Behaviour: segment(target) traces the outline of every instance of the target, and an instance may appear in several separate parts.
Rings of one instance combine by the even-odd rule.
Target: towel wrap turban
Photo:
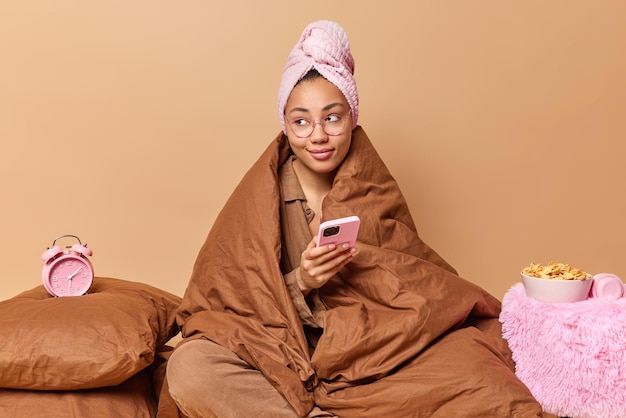
[[[321,20],[310,24],[305,28],[299,40],[290,53],[282,77],[278,98],[278,113],[283,130],[286,134],[284,114],[286,104],[290,94],[295,86],[310,70],[315,69],[327,80],[336,86],[343,94],[351,109],[353,125],[352,129],[356,128],[358,117],[358,96],[356,83],[354,77],[354,60],[350,50],[350,44],[346,33],[342,27],[337,23],[325,20]]]

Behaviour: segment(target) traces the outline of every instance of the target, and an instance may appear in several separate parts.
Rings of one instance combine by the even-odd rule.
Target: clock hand
[[[72,285],[72,280],[74,276],[80,272],[83,268],[81,267],[68,276],[68,289],[71,293]]]
[[[70,280],[71,281],[74,276],[80,272],[83,268],[84,267],[81,267],[79,268],[74,272],[68,276],[68,280]]]

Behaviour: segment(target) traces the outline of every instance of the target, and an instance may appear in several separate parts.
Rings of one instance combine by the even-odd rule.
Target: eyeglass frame
[[[285,114],[284,120],[287,124],[291,125],[297,120],[305,120],[311,122],[311,131],[308,135],[304,136],[297,135],[292,126],[291,128],[295,136],[301,139],[305,139],[310,137],[315,132],[315,128],[318,124],[321,125],[323,131],[326,135],[331,136],[338,136],[344,134],[347,126],[346,122],[348,121],[351,114],[351,108],[345,115],[339,114],[341,113],[332,112],[325,116],[325,118],[332,115],[338,116],[343,121],[344,125],[342,128],[341,132],[334,134],[328,133],[325,128],[326,121],[322,120],[306,118],[307,117],[297,117],[291,120],[290,121]]]

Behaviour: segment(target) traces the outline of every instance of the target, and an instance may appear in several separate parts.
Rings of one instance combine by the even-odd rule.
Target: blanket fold
[[[358,242],[360,252],[346,268],[318,291],[327,308],[324,332],[311,359],[298,315],[286,289],[279,265],[281,238],[279,216],[279,191],[277,170],[290,154],[287,139],[281,132],[243,178],[220,213],[199,253],[178,317],[185,339],[207,338],[231,350],[265,375],[302,417],[315,405],[341,416],[455,416],[506,416],[516,410],[523,416],[541,416],[541,409],[525,387],[514,375],[514,367],[498,322],[500,302],[479,287],[461,278],[448,263],[420,239],[401,191],[361,127],[354,129],[351,149],[336,175],[332,189],[323,202],[322,215],[324,220],[353,215],[362,218]]]

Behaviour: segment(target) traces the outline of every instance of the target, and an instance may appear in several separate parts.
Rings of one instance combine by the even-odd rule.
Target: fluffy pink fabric
[[[336,86],[343,94],[351,108],[353,128],[357,126],[358,114],[358,96],[356,83],[354,77],[354,60],[350,50],[349,40],[343,28],[335,22],[323,20],[309,24],[304,30],[299,40],[290,53],[282,77],[278,98],[278,111],[280,120],[284,130],[284,111],[287,100],[296,83],[309,71],[314,68],[325,78]]]
[[[500,321],[503,325],[503,335],[508,340],[516,365],[516,374],[528,387],[547,412],[559,415],[580,418],[626,418],[626,299],[602,298],[591,298],[582,302],[568,303],[543,303],[527,296],[522,283],[518,283],[509,290],[503,299]]]

